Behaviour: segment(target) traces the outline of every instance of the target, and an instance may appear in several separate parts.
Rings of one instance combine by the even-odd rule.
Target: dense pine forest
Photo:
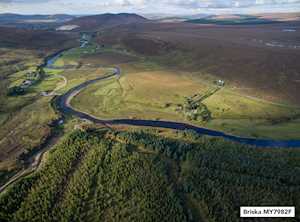
[[[214,138],[202,137],[192,132],[178,132],[170,134],[161,133],[156,130],[120,131],[90,129],[85,131],[79,130],[75,131],[69,135],[46,156],[45,160],[36,172],[20,180],[0,196],[0,221],[8,222],[15,221],[19,222],[64,221],[163,221],[202,221],[229,222],[242,221],[239,217],[239,206],[268,206],[283,205],[300,207],[300,151],[291,149],[263,149],[244,146]],[[264,218],[250,221],[268,221]],[[283,219],[275,219],[269,221],[286,221]],[[296,218],[288,221],[299,221],[300,217]]]

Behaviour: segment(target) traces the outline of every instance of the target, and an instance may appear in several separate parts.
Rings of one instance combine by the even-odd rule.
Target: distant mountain
[[[236,14],[230,15],[214,15],[197,19],[192,19],[185,21],[189,23],[202,24],[207,24],[226,25],[253,25],[268,24],[279,23],[279,21],[271,19],[264,18],[260,16],[250,15],[242,15]]]
[[[210,15],[211,14],[176,14],[158,13],[147,13],[142,15],[144,16],[144,17],[149,19],[154,20],[160,21],[172,19],[181,20],[197,19],[206,17]]]
[[[210,14],[169,14],[153,13],[151,14],[143,14],[145,17],[154,21],[161,23],[179,23],[187,21],[196,19],[200,19],[205,18],[211,16]]]
[[[114,27],[120,25],[138,23],[143,23],[148,21],[147,19],[139,15],[126,13],[114,14],[107,13],[107,14],[94,15],[90,16],[83,16],[85,17],[76,18],[71,21],[66,23],[68,25],[74,25],[79,26],[80,29],[83,30],[106,28]]]
[[[6,14],[0,14],[0,26],[4,27],[21,28],[25,29],[44,30],[53,30],[60,24],[62,24],[71,20],[75,18],[75,16],[63,14],[47,15],[24,15],[8,13],[4,13]]]
[[[74,35],[70,34],[54,32],[55,31],[35,30],[22,29],[11,27],[0,27],[0,47],[9,48],[18,48],[35,49],[41,52],[54,52],[60,49],[64,48],[68,48],[74,46],[77,42],[75,41],[76,37]]]
[[[210,15],[205,17],[201,17],[197,18],[197,17],[185,21],[191,23],[206,24],[230,25],[250,25],[269,24],[285,22],[299,22],[300,20],[300,12],[295,12],[297,13],[271,13],[249,14],[230,14]]]
[[[4,13],[6,14],[0,14],[0,23],[6,23],[4,24],[13,23],[21,23],[32,22],[34,23],[35,21],[40,23],[44,21],[45,22],[66,22],[71,20],[76,17],[69,15],[64,14],[46,15],[24,15],[8,13]]]

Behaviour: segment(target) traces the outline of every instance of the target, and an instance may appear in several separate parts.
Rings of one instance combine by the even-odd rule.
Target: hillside
[[[78,44],[74,39],[74,35],[44,31],[38,31],[1,27],[0,30],[0,119],[1,126],[0,133],[0,183],[2,183],[8,171],[14,171],[17,166],[18,158],[25,150],[32,149],[40,146],[50,134],[51,129],[49,125],[55,116],[49,104],[51,98],[44,98],[40,96],[39,90],[33,90],[25,96],[16,97],[8,95],[11,87],[18,85],[29,78],[29,73],[34,72],[46,57],[63,49],[73,47]],[[37,86],[49,77],[41,75],[37,78],[36,85]],[[45,81],[48,86],[52,84],[56,85],[57,79],[53,81]]]
[[[114,14],[107,13],[107,14],[96,15],[80,17],[81,18],[76,18],[66,24],[69,25],[78,25],[80,30],[89,30],[105,28],[109,28],[121,25],[128,24],[139,23],[143,23],[147,21],[147,19],[143,17],[136,14],[130,14],[126,13]]]
[[[66,48],[69,47],[75,43],[73,35],[67,34],[48,31],[38,30],[32,30],[20,29],[8,27],[0,27],[0,47],[16,48],[35,49],[42,51],[43,50],[51,51],[55,52],[56,49]]]
[[[185,20],[189,23],[202,24],[206,24],[227,25],[253,25],[274,24],[284,22],[299,21],[300,17],[299,18],[299,13],[263,13],[265,14],[241,15],[237,14],[219,15],[213,15],[205,17]]]
[[[300,24],[293,22],[264,25],[247,25],[225,26],[205,25],[185,23],[149,23],[141,25],[130,25],[109,31],[98,38],[98,42],[108,45],[120,44],[133,51],[143,56],[151,57],[168,68],[176,68],[182,70],[188,70],[199,73],[199,77],[207,73],[230,82],[231,86],[236,88],[251,96],[257,96],[265,99],[287,103],[295,103],[300,104],[299,89],[299,74],[300,66],[298,62],[300,51],[299,31],[290,32],[288,27],[293,27],[294,30],[299,30]]]
[[[101,221],[143,221],[147,222],[172,221],[182,222],[187,221],[212,221],[221,222],[226,221],[235,222],[240,221],[239,214],[239,206],[266,205],[283,205],[299,207],[300,176],[298,160],[300,156],[299,150],[271,150],[255,149],[227,142],[217,139],[201,138],[192,132],[176,133],[161,136],[158,131],[138,131],[134,132],[98,130],[91,130],[85,131],[76,131],[71,134],[47,155],[47,159],[36,173],[24,178],[6,192],[0,196],[0,217],[1,221]],[[283,219],[273,221],[292,221]]]
[[[44,22],[57,22],[61,23],[62,22],[66,22],[74,18],[74,16],[65,14],[44,15],[25,15],[9,13],[3,13],[5,14],[0,14],[0,24],[4,24],[21,23],[32,23],[37,22],[41,23]]]

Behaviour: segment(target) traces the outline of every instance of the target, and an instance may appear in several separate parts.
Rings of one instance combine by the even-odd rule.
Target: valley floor
[[[270,34],[266,35],[263,27],[256,27],[256,32],[251,32],[245,27],[234,33],[235,28],[203,28],[190,24],[158,24],[146,23],[119,27],[106,32],[61,34],[57,32],[49,33],[19,30],[29,46],[32,39],[37,39],[33,48],[23,48],[22,40],[10,38],[13,32],[5,31],[8,47],[0,46],[0,188],[0,222],[40,221],[193,221],[207,222],[239,221],[239,206],[275,205],[300,206],[300,149],[252,147],[197,134],[192,131],[181,131],[119,125],[114,126],[95,124],[85,119],[61,114],[57,106],[60,96],[83,84],[115,73],[116,69],[122,71],[111,78],[89,85],[67,101],[75,109],[93,116],[98,119],[163,120],[180,122],[244,137],[277,140],[299,140],[300,118],[298,95],[293,97],[293,92],[298,92],[299,49],[268,49],[267,45],[260,46],[258,42],[267,43]],[[54,52],[61,51],[60,47],[68,49],[57,55],[46,65],[42,65],[45,57]],[[298,42],[297,34],[291,35],[287,41]],[[286,39],[280,27],[280,42]],[[220,39],[220,33],[226,33],[228,39]],[[276,33],[278,28],[272,26],[269,33]],[[281,86],[277,96],[276,86]],[[245,81],[249,81],[249,87],[245,87]],[[276,50],[278,57],[271,56]],[[294,221],[300,220],[298,214]],[[243,53],[248,48],[250,53]]]
[[[300,107],[294,106],[290,104],[271,102],[244,94],[237,90],[228,83],[223,87],[219,87],[215,82],[219,79],[211,75],[199,72],[195,73],[181,70],[174,70],[160,65],[151,60],[131,55],[112,48],[102,51],[90,54],[87,59],[84,55],[78,61],[84,61],[88,64],[93,65],[119,66],[122,71],[121,78],[117,79],[111,79],[104,82],[95,83],[87,88],[71,101],[72,105],[77,109],[103,119],[124,118],[162,120],[169,120],[187,122],[204,127],[223,131],[227,133],[242,136],[261,138],[284,139],[299,139],[299,133],[296,129],[300,127]],[[188,99],[194,97],[204,97],[201,101],[195,102],[198,108],[194,110],[184,110]],[[69,55],[60,59],[57,64],[74,62],[73,56]],[[116,57],[122,57],[122,61],[114,60],[112,54]],[[196,116],[188,116],[194,112],[196,112]],[[209,115],[209,119],[203,119],[205,115]],[[124,63],[126,57],[128,61]]]
[[[72,106],[79,110],[103,119],[125,118],[134,119],[168,120],[188,123],[202,127],[221,131],[234,135],[249,137],[291,140],[299,139],[300,117],[300,108],[296,105],[280,101],[271,102],[249,94],[226,81],[224,85],[218,85],[218,81],[223,81],[205,70],[191,71],[175,68],[159,61],[159,59],[168,60],[170,55],[162,56],[160,58],[141,55],[123,46],[118,45],[102,46],[93,41],[83,47],[77,47],[63,52],[61,56],[57,57],[51,66],[44,68],[44,75],[36,83],[29,87],[24,95],[9,96],[6,89],[13,89],[25,83],[43,60],[33,50],[14,50],[2,48],[1,53],[6,59],[1,66],[2,74],[0,103],[4,105],[0,109],[0,122],[3,126],[0,130],[0,150],[1,154],[0,173],[2,184],[24,167],[24,161],[35,154],[57,128],[50,125],[61,117],[53,108],[53,100],[55,96],[66,92],[70,89],[88,80],[94,79],[112,72],[114,67],[119,67],[122,72],[120,78],[111,79],[104,82],[95,83],[84,90],[71,101]],[[58,130],[65,128],[63,132],[67,132],[77,124],[59,126]]]

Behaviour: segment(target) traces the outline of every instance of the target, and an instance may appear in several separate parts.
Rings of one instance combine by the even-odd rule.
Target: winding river
[[[231,135],[225,133],[220,131],[212,130],[200,127],[191,125],[186,123],[167,121],[153,120],[129,119],[123,119],[103,120],[86,113],[74,109],[70,104],[70,102],[74,96],[78,95],[82,90],[93,83],[115,77],[119,77],[121,75],[121,71],[119,68],[115,68],[113,74],[87,81],[71,89],[67,92],[59,97],[56,101],[57,108],[62,114],[67,115],[72,115],[82,119],[85,119],[95,123],[101,124],[114,125],[125,125],[136,126],[151,127],[171,129],[183,131],[184,130],[192,130],[202,135],[206,135],[216,137],[221,137],[225,139],[243,144],[251,145],[257,147],[264,147],[275,148],[279,147],[286,148],[300,148],[300,140],[281,140],[261,139],[242,137]],[[60,54],[56,54],[51,58],[49,58],[46,67],[50,68],[56,59],[60,57]],[[299,130],[299,137],[300,135],[300,128]]]

